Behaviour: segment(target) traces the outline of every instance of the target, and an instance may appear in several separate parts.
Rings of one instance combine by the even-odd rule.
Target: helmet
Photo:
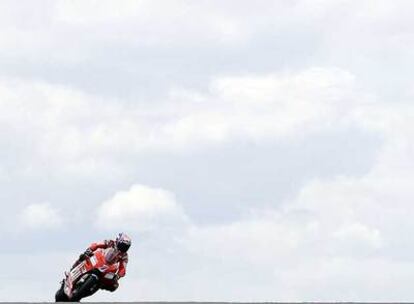
[[[119,234],[115,241],[116,247],[116,248],[122,252],[126,253],[131,245],[131,240],[129,236],[128,236],[124,233],[119,233]]]

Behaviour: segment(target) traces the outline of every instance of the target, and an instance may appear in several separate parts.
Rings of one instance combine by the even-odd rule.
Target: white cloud
[[[244,40],[249,28],[235,16],[231,16],[212,5],[206,4],[201,5],[182,1],[171,1],[167,3],[156,1],[125,1],[118,3],[111,1],[55,1],[46,1],[33,7],[27,1],[24,4],[6,1],[0,5],[0,24],[3,24],[0,37],[1,53],[14,62],[21,58],[28,62],[36,64],[43,62],[68,66],[95,59],[96,55],[111,45],[122,45],[127,48],[144,47],[170,47],[175,45],[192,44],[196,47],[201,43],[212,45],[237,43]],[[38,10],[40,5],[42,9]],[[123,64],[119,62],[114,64]]]
[[[254,274],[259,270],[266,275],[266,282],[279,286],[285,300],[317,300],[324,287],[335,288],[335,292],[329,293],[345,300],[365,299],[373,301],[372,294],[386,295],[370,285],[373,279],[378,279],[389,288],[400,288],[400,294],[408,295],[407,286],[396,286],[394,282],[410,279],[412,275],[400,269],[412,269],[411,260],[400,256],[398,247],[408,243],[410,248],[414,248],[398,226],[403,225],[409,230],[413,228],[410,215],[413,208],[410,199],[413,195],[411,181],[414,177],[407,168],[414,166],[410,157],[412,149],[412,109],[406,104],[391,108],[378,103],[365,103],[364,99],[352,101],[354,81],[353,76],[341,70],[314,69],[293,75],[273,75],[257,77],[220,78],[214,81],[208,94],[175,91],[170,97],[173,102],[182,106],[179,110],[160,112],[155,108],[150,111],[170,118],[154,126],[144,120],[142,138],[155,147],[169,149],[171,144],[188,147],[197,142],[212,144],[223,141],[229,141],[241,136],[254,140],[293,135],[303,127],[308,132],[314,132],[338,123],[350,124],[380,134],[385,140],[372,170],[363,177],[340,176],[332,180],[317,179],[306,184],[294,200],[288,201],[281,207],[224,224],[201,226],[188,225],[189,219],[170,191],[135,184],[127,191],[120,191],[101,205],[98,211],[97,227],[104,230],[129,229],[140,231],[166,230],[180,227],[179,242],[169,243],[169,247],[182,248],[193,260],[207,260],[210,266],[192,274],[214,281],[224,263],[230,269],[244,266],[237,276]],[[35,130],[39,128],[48,134],[50,125],[56,134],[78,134],[69,141],[80,140],[79,151],[90,141],[88,149],[104,150],[123,143],[124,137],[119,141],[115,135],[127,134],[136,127],[137,112],[129,112],[121,105],[97,110],[97,101],[85,95],[68,92],[64,88],[24,87],[31,96],[42,93],[45,98],[28,106],[3,86],[4,97],[0,106],[8,107],[10,115],[0,116],[6,125],[17,119],[25,120]],[[258,285],[251,286],[246,293],[238,294],[237,299],[268,299],[274,296],[273,289],[263,289]],[[50,218],[46,207],[30,207],[24,213],[26,218]],[[392,281],[373,273],[375,263],[380,263],[385,271],[391,273],[397,279]],[[184,120],[190,121],[190,127],[171,129],[176,138],[162,135],[165,128],[179,125]],[[248,118],[260,125],[253,132],[241,123]],[[221,283],[229,286],[238,280],[230,273]],[[184,275],[185,286],[201,287]],[[90,140],[97,129],[102,132],[97,143]],[[243,119],[235,119],[228,113],[243,113]],[[309,288],[309,279],[317,283],[317,289]],[[265,128],[258,123],[263,120],[273,127]],[[282,125],[276,118],[286,116],[287,120]],[[74,151],[71,157],[82,157],[83,153]],[[90,123],[89,116],[94,110],[95,120]],[[27,114],[33,111],[39,113],[41,118]],[[126,120],[114,124],[118,115]],[[53,137],[48,136],[54,140],[62,140],[65,136]],[[40,213],[48,216],[32,216],[26,215]],[[229,293],[223,292],[221,298],[229,297]],[[356,277],[360,288],[354,288]],[[73,131],[59,133],[56,129]],[[362,278],[356,270],[366,273]],[[32,225],[41,225],[32,219]],[[250,102],[257,96],[258,102]],[[211,126],[217,129],[210,133]]]
[[[0,84],[0,120],[8,134],[20,140],[15,145],[31,145],[30,157],[49,163],[49,169],[80,175],[100,174],[101,170],[108,164],[113,164],[120,156],[149,151],[192,150],[242,139],[255,142],[282,138],[303,136],[334,125],[346,124],[352,105],[354,78],[349,72],[334,68],[312,68],[299,73],[288,73],[234,77],[218,77],[212,81],[208,92],[196,92],[184,89],[170,91],[167,106],[151,105],[131,107],[116,100],[98,98],[69,87],[52,85],[43,82],[25,81],[13,79],[1,79]]]
[[[240,77],[220,77],[213,80],[209,94],[202,96],[196,93],[193,99],[200,100],[197,105],[178,114],[178,118],[165,126],[164,130],[172,140],[171,145],[190,146],[194,143],[223,142],[241,138],[256,141],[284,137],[302,136],[330,126],[334,124],[346,123],[347,115],[350,109],[353,109],[354,89],[354,76],[348,72],[337,68],[313,68],[297,73],[255,75]],[[185,94],[182,98],[188,98],[189,94]]]
[[[246,276],[259,271],[269,284],[276,286],[273,292],[250,283],[250,292],[243,293],[238,299],[271,299],[280,294],[285,301],[314,301],[319,300],[365,301],[411,299],[410,286],[405,282],[413,280],[414,260],[402,251],[412,251],[414,244],[409,234],[414,228],[412,220],[414,191],[412,185],[414,180],[412,155],[414,138],[413,111],[411,104],[404,103],[391,107],[380,103],[370,104],[361,103],[351,108],[356,126],[377,132],[385,139],[373,167],[366,175],[360,177],[342,176],[327,180],[316,179],[307,183],[293,200],[286,201],[280,207],[253,214],[232,223],[202,227],[192,227],[184,244],[190,251],[211,263],[211,270],[207,275],[213,276],[223,264],[232,269],[242,265]],[[227,279],[235,281],[240,274],[236,275]],[[388,290],[399,290],[394,293]]]
[[[45,203],[40,204],[31,204],[24,208],[20,215],[19,219],[22,227],[33,229],[53,229],[62,226],[63,220],[58,211],[49,204]]]
[[[252,6],[248,2],[230,1],[225,3],[214,1],[193,3],[186,1],[125,1],[118,3],[111,1],[43,1],[40,10],[31,9],[30,3],[17,3],[13,1],[2,1],[0,12],[0,19],[2,23],[0,39],[2,53],[8,58],[24,58],[26,62],[52,62],[61,64],[71,64],[91,60],[107,46],[117,45],[127,49],[142,46],[169,48],[176,46],[187,48],[201,47],[212,48],[222,44],[227,45],[245,46],[258,42],[257,38],[262,37],[268,41],[280,36],[280,38],[291,37],[293,41],[297,41],[297,48],[306,49],[305,53],[314,51],[309,44],[309,37],[323,45],[329,56],[339,55],[340,59],[347,61],[349,44],[361,50],[360,54],[353,53],[357,59],[365,58],[375,49],[390,42],[406,45],[411,42],[410,35],[412,2],[408,1],[340,1],[316,1],[302,0],[293,2],[277,1],[269,2],[261,1]],[[403,54],[408,51],[402,48],[394,48],[393,52]],[[290,49],[290,41],[285,41]]]
[[[361,177],[341,176],[329,180],[317,179],[307,182],[295,198],[283,203],[280,207],[264,210],[257,210],[231,223],[203,225],[188,225],[186,231],[173,243],[166,243],[167,247],[183,250],[180,254],[184,255],[190,267],[179,275],[180,282],[169,295],[168,299],[182,299],[183,294],[193,300],[262,300],[277,299],[289,301],[367,301],[411,299],[411,287],[409,283],[414,279],[414,262],[410,255],[404,252],[414,250],[414,245],[408,232],[414,229],[412,222],[413,207],[412,203],[414,171],[410,169],[414,164],[411,158],[413,147],[413,111],[409,103],[390,108],[380,103],[359,103],[351,106],[349,112],[355,126],[378,133],[384,140],[374,165],[368,173]],[[159,277],[145,279],[147,290],[161,289]],[[144,297],[149,300],[157,298],[149,291]],[[206,267],[199,266],[199,261],[203,261]],[[237,294],[231,292],[233,288],[237,288]],[[198,291],[191,294],[187,289]],[[250,278],[244,282],[243,277]]]
[[[3,251],[0,257],[6,262],[3,266],[3,273],[7,273],[7,282],[0,290],[0,298],[18,302],[21,301],[26,301],[49,302],[54,300],[54,293],[58,290],[60,281],[64,278],[64,273],[72,264],[79,253],[76,251],[58,251],[55,249],[50,249],[46,252],[38,250],[41,246],[29,251],[8,253]],[[39,274],[40,272],[43,275],[41,280],[37,277],[30,276],[33,274]],[[21,290],[24,285],[24,292]]]
[[[97,220],[97,226],[102,229],[111,230],[115,228],[122,229],[134,230],[143,232],[148,231],[152,231],[156,229],[165,230],[170,230],[187,223],[188,219],[181,207],[177,203],[174,196],[171,192],[158,188],[152,188],[147,186],[136,184],[131,187],[128,191],[122,191],[118,192],[110,199],[102,203],[98,209]]]
[[[360,247],[366,246],[366,245],[370,246],[374,248],[380,248],[382,242],[379,230],[377,229],[370,228],[359,223],[354,223],[341,227],[338,230],[334,231],[333,236],[337,238],[338,240],[342,241],[346,240],[357,241],[359,240],[360,242],[359,246],[355,246],[354,249]]]
[[[131,45],[158,46],[167,46],[176,45],[186,41],[187,44],[192,42],[208,41],[213,44],[222,43],[231,43],[243,41],[249,29],[236,16],[232,16],[214,6],[207,3],[197,5],[184,1],[171,1],[167,3],[156,1],[125,1],[121,4],[110,1],[90,1],[86,4],[81,1],[74,1],[69,3],[65,1],[60,1],[55,6],[51,17],[56,23],[79,29],[94,29],[98,32],[93,37],[99,41],[108,41]],[[199,22],[193,23],[194,17]]]

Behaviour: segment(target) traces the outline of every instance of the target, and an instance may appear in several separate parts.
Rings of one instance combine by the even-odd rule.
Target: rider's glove
[[[92,249],[88,248],[85,252],[84,254],[89,257],[93,256],[93,252]]]
[[[93,252],[89,247],[86,251],[79,256],[79,261],[83,261],[87,258],[93,255]]]

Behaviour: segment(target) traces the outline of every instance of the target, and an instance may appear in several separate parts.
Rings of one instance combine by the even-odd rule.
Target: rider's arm
[[[99,242],[93,243],[87,248],[89,249],[93,252],[94,251],[101,248],[102,249],[104,249],[109,247],[113,244],[110,242],[114,242],[111,240],[104,240],[103,242]]]
[[[122,259],[119,264],[118,276],[120,277],[124,277],[126,273],[126,266],[128,262],[128,257],[126,254]]]
[[[109,247],[113,245],[113,241],[111,240],[105,240],[102,242],[92,243],[86,250],[85,252],[80,255],[77,263],[84,260],[89,257],[92,256],[94,251],[100,248],[102,248],[104,249]],[[75,265],[77,265],[76,262]]]

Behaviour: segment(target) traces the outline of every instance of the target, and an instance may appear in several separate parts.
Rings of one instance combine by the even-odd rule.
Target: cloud
[[[12,301],[54,301],[54,293],[58,290],[60,281],[64,278],[64,271],[68,269],[74,261],[74,258],[78,256],[79,252],[58,251],[55,249],[50,249],[46,252],[40,251],[36,248],[27,252],[28,251],[8,253],[2,252],[0,257],[8,262],[3,265],[3,272],[7,274],[7,283],[0,290],[0,297]],[[29,274],[41,272],[43,276],[41,280],[35,279]],[[22,286],[24,286],[25,292],[22,292]]]
[[[39,204],[31,204],[24,208],[20,215],[20,220],[22,227],[33,229],[52,229],[60,227],[63,223],[63,219],[60,215],[58,211],[49,204],[45,203]]]
[[[154,188],[137,184],[132,186],[129,190],[117,192],[112,198],[102,203],[99,207],[97,214],[97,226],[102,229],[107,230],[119,229],[139,231],[143,232],[152,231],[156,229],[167,230],[175,229],[176,227],[187,223],[188,219],[181,207],[176,201],[174,196],[171,192],[158,188]]]
[[[173,138],[173,143],[179,143],[188,148],[196,140],[210,144],[218,144],[202,128],[212,114],[224,118],[226,113],[240,111],[257,121],[266,119],[266,108],[273,118],[288,112],[290,120],[278,130],[257,128],[257,133],[247,133],[248,129],[233,119],[222,129],[222,124],[213,124],[220,130],[226,130],[227,126],[234,126],[235,133],[224,131],[220,140],[229,141],[242,135],[252,140],[257,139],[279,138],[283,134],[295,134],[297,125],[310,126],[305,132],[316,132],[340,121],[380,134],[384,140],[375,164],[368,174],[361,177],[341,176],[328,180],[316,179],[305,184],[296,197],[273,209],[258,211],[230,223],[199,226],[192,224],[171,191],[138,184],[128,190],[117,192],[114,196],[101,204],[97,212],[96,226],[102,230],[123,229],[143,232],[181,228],[178,239],[164,243],[166,247],[181,251],[194,265],[200,260],[208,262],[209,267],[198,270],[188,270],[192,277],[202,277],[209,282],[220,276],[224,285],[231,286],[232,282],[238,282],[238,287],[250,291],[237,295],[236,299],[268,299],[274,297],[276,291],[254,284],[237,281],[240,276],[256,275],[260,271],[266,278],[266,283],[277,286],[285,300],[317,300],[325,288],[335,288],[332,294],[345,300],[363,299],[372,300],[372,294],[387,296],[369,283],[375,278],[390,288],[400,288],[400,294],[408,294],[406,287],[394,286],[401,279],[411,278],[410,273],[399,271],[405,267],[412,269],[412,260],[395,248],[403,246],[414,247],[407,236],[401,235],[399,225],[411,229],[411,173],[405,169],[411,167],[412,109],[406,104],[391,108],[379,103],[347,102],[352,93],[347,93],[354,82],[352,75],[337,70],[331,71],[316,69],[295,75],[283,76],[221,78],[213,83],[208,94],[196,93],[194,99],[189,91],[175,92],[172,99],[185,105],[178,111],[170,112],[172,119],[161,126],[178,124],[180,117],[199,117],[207,107],[213,105],[205,120],[192,119],[194,132],[180,142]],[[78,104],[65,104],[65,99],[48,97],[32,107],[46,106],[40,113],[55,123],[55,128],[62,127],[58,109],[68,113],[68,127],[76,127],[79,120],[86,123],[95,100],[75,94],[73,100],[80,102],[79,112],[70,110]],[[384,270],[398,279],[393,281],[373,273],[375,263],[381,264]],[[201,289],[190,277],[183,274],[181,285]],[[27,116],[27,121],[33,126],[48,129],[41,120]],[[97,120],[88,127],[94,129],[96,121],[104,123],[105,112],[97,111]],[[256,92],[268,91],[257,99],[261,102],[251,103]],[[232,300],[226,292],[216,292],[214,296]],[[20,99],[5,98],[2,105],[14,108],[8,101]],[[216,285],[210,284],[205,294],[206,299]],[[317,106],[315,112],[301,113],[313,105]],[[311,279],[318,283],[315,289],[308,287]],[[115,107],[123,115],[137,115]],[[202,104],[190,104],[183,96]],[[352,291],[356,278],[360,287]],[[24,115],[25,111],[16,111],[10,114]],[[3,120],[7,125],[9,117],[3,115]],[[150,284],[158,284],[156,276]],[[79,132],[80,140],[87,134]],[[36,214],[33,210],[24,213]],[[379,208],[383,214],[375,213]],[[241,264],[243,269],[235,271]],[[325,119],[318,119],[329,113]],[[114,134],[118,132],[115,123]],[[157,139],[162,138],[159,132]]]
[[[327,179],[315,179],[307,182],[293,199],[286,200],[279,207],[263,210],[252,208],[254,212],[231,223],[191,228],[183,244],[194,255],[209,261],[210,269],[205,276],[223,275],[219,268],[239,269],[241,264],[245,276],[253,276],[257,271],[271,286],[276,286],[273,293],[250,280],[248,285],[251,291],[237,297],[245,300],[256,299],[269,299],[281,294],[284,301],[329,301],[336,300],[349,301],[361,300],[372,301],[381,300],[411,299],[410,286],[404,282],[413,280],[414,259],[408,253],[414,248],[414,244],[408,232],[414,229],[412,221],[413,208],[412,199],[414,195],[412,184],[414,177],[412,154],[413,146],[413,107],[407,102],[392,107],[382,103],[359,103],[351,111],[355,117],[354,123],[359,127],[378,132],[384,140],[371,170],[361,177],[343,176]],[[227,280],[237,280],[241,273],[236,273]],[[374,265],[381,265],[379,272]],[[399,290],[394,293],[388,290]],[[326,293],[327,288],[332,292]]]
[[[411,299],[411,287],[409,283],[413,279],[414,261],[409,253],[414,247],[414,243],[408,233],[401,232],[414,230],[412,221],[413,173],[412,146],[413,132],[412,118],[414,111],[409,103],[403,103],[396,107],[377,102],[361,102],[349,108],[349,118],[356,127],[378,133],[384,139],[373,166],[364,176],[338,176],[328,179],[317,178],[307,182],[294,198],[290,198],[277,207],[262,210],[252,207],[252,211],[241,218],[228,223],[200,225],[189,225],[175,242],[164,243],[166,247],[173,248],[186,259],[188,268],[179,273],[180,282],[169,295],[169,299],[182,299],[183,295],[195,300],[267,300],[276,298],[288,301],[331,301],[339,299],[343,301],[369,301]],[[160,277],[146,277],[145,284],[149,291],[160,289]],[[153,299],[150,292],[144,295],[147,299]],[[187,289],[196,290],[196,293],[188,293]],[[204,267],[198,265],[199,261],[203,261]],[[237,294],[231,292],[235,287]]]
[[[396,264],[387,260],[399,255],[392,246],[411,242],[404,236],[397,236],[396,221],[412,228],[406,210],[411,210],[406,198],[402,201],[394,200],[392,207],[382,197],[411,197],[409,183],[400,176],[405,173],[404,163],[410,165],[411,111],[409,106],[404,105],[389,112],[387,107],[369,99],[357,89],[355,75],[345,70],[332,67],[315,67],[296,72],[284,72],[235,76],[218,76],[212,79],[207,89],[173,88],[166,97],[167,103],[131,106],[113,99],[97,97],[73,88],[26,80],[4,79],[0,82],[0,121],[4,127],[4,144],[11,135],[30,147],[30,156],[43,162],[27,162],[41,164],[46,160],[49,168],[71,172],[77,177],[82,175],[105,176],[108,167],[117,168],[117,160],[137,153],[156,151],[191,151],[238,141],[258,142],[262,143],[286,140],[296,140],[328,129],[351,126],[379,134],[384,138],[384,145],[379,152],[377,162],[369,174],[361,178],[343,176],[328,181],[316,179],[306,184],[294,200],[285,202],[282,208],[264,210],[269,214],[253,214],[229,223],[198,226],[193,224],[170,191],[139,184],[133,185],[129,190],[117,192],[97,208],[95,227],[102,231],[129,230],[137,232],[172,231],[178,239],[169,241],[167,248],[179,249],[194,262],[201,259],[210,261],[211,269],[203,269],[196,276],[208,277],[211,282],[216,277],[224,274],[220,267],[236,268],[243,264],[245,268],[236,275],[256,274],[258,270],[264,271],[269,282],[286,287],[286,299],[315,299],[306,284],[315,269],[313,265],[320,265],[318,286],[326,286],[331,279],[346,268],[360,267],[362,260],[372,261],[379,260],[391,270]],[[26,225],[33,227],[58,227],[61,223],[50,221],[56,211],[47,205],[26,208],[22,216]],[[388,217],[371,215],[379,205],[394,215]],[[356,273],[350,272],[338,284],[349,285]],[[258,285],[251,288],[258,299],[265,291]],[[230,274],[222,283],[228,285],[237,279]],[[300,264],[300,270],[296,264],[306,251],[307,255]],[[369,275],[359,283],[367,287]],[[23,153],[28,150],[11,141]],[[397,180],[402,181],[397,185],[391,183]]]
[[[0,140],[8,141],[8,136],[16,137],[21,142],[14,142],[15,148],[30,145],[32,150],[24,159],[36,158],[41,162],[47,161],[50,168],[68,173],[87,176],[104,169],[107,164],[114,164],[125,155],[151,151],[188,151],[239,140],[246,140],[254,142],[303,136],[334,125],[346,123],[349,112],[353,108],[351,102],[353,96],[354,76],[348,72],[337,68],[313,68],[297,73],[285,73],[261,75],[215,77],[207,92],[173,88],[167,98],[168,104],[140,105],[131,106],[114,99],[103,99],[66,86],[54,85],[42,82],[5,79],[0,79],[0,118],[5,134]]]
[[[213,80],[208,95],[192,94],[192,100],[199,100],[198,104],[178,114],[177,119],[166,125],[163,130],[172,140],[172,145],[181,145],[188,148],[191,144],[220,143],[243,138],[254,142],[308,134],[335,124],[346,123],[347,113],[352,108],[354,76],[349,72],[336,68],[312,68],[296,73],[286,73],[263,75],[255,75],[232,77],[219,77]],[[180,96],[178,91],[176,98],[186,99],[190,94]]]
[[[44,1],[41,12],[33,10],[28,14],[25,10],[30,4],[18,4],[11,2],[2,3],[0,7],[0,23],[6,26],[1,28],[0,42],[2,46],[1,53],[12,62],[18,62],[18,58],[25,58],[26,62],[33,64],[44,63],[48,65],[58,64],[65,67],[96,60],[97,51],[108,51],[107,45],[122,45],[126,48],[149,47],[168,47],[192,43],[196,48],[199,43],[210,43],[210,45],[231,44],[244,40],[245,28],[237,18],[232,17],[210,5],[197,5],[180,1],[172,1],[167,4],[159,2],[147,1],[125,1],[121,4],[110,1],[90,1],[86,3],[81,1],[75,1],[68,3],[64,1],[51,2]],[[195,16],[199,16],[197,24],[193,22]],[[68,41],[78,41],[74,45]],[[123,65],[119,62],[114,65]],[[92,30],[95,35],[90,35]]]

